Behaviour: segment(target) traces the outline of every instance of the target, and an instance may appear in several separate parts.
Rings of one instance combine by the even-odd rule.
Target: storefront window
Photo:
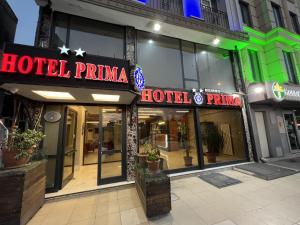
[[[180,48],[180,40],[172,38],[163,36],[159,36],[148,33],[142,32],[138,32],[137,53],[137,58],[138,64],[142,65],[144,74],[147,80],[147,85],[150,86],[166,87],[175,88],[183,88],[182,67]]]
[[[200,80],[200,84],[201,88],[206,88],[217,89],[221,90],[225,92],[232,92],[236,91],[233,74],[231,61],[230,59],[229,52],[225,50],[217,49],[213,50],[201,45],[197,45],[197,62]]]
[[[171,170],[185,168],[198,165],[195,129],[193,111],[188,109],[152,108],[139,108],[138,112],[139,116],[138,124],[139,130],[139,150],[143,152],[144,144],[150,143],[153,147],[157,147],[160,149],[161,157],[163,160],[163,170]]]
[[[295,121],[294,117],[292,113],[285,113],[284,115],[285,123],[288,135],[290,146],[292,150],[296,150],[299,149],[299,142],[298,138],[297,129],[295,125]],[[299,119],[299,115],[297,118],[297,112],[296,114],[296,118],[297,122]]]
[[[55,20],[55,24],[54,31],[52,37],[52,41],[51,46],[54,48],[60,47],[64,44],[73,50],[80,48],[87,52],[89,54],[122,59],[124,58],[124,39],[125,33],[124,28],[119,26],[89,19],[84,18],[60,13],[56,13]]]
[[[78,49],[79,47],[91,54],[104,56],[116,58],[124,58],[124,32],[122,28],[111,24],[107,24],[91,20],[81,18],[77,17],[72,17],[70,30],[70,34],[69,47],[72,49]]]
[[[200,121],[202,144],[204,156],[204,160],[205,164],[220,163],[231,161],[242,160],[246,159],[245,152],[244,134],[243,130],[242,121],[242,116],[240,110],[226,110],[204,109],[200,109]]]

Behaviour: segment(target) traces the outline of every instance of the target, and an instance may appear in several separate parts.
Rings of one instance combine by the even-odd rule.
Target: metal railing
[[[227,13],[204,5],[201,5],[202,13],[202,18],[204,22],[220,27],[227,29],[229,29],[229,25]],[[150,0],[147,2],[147,6],[160,11],[171,14],[179,16],[184,16],[183,11],[183,9],[182,0]],[[200,4],[200,0],[199,0],[199,4]]]

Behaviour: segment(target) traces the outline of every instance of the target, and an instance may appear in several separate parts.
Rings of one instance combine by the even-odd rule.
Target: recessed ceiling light
[[[148,41],[149,44],[152,44],[153,42],[152,38],[151,40],[150,38]]]
[[[223,84],[220,82],[218,82],[217,85],[220,86]]]
[[[161,27],[162,26],[158,23],[155,23],[153,27],[153,30],[157,32],[160,31]]]
[[[215,38],[212,43],[214,43],[212,44],[216,46],[219,45],[220,41],[220,39],[219,38]]]
[[[176,111],[176,113],[189,113],[189,110],[185,110],[183,111]]]
[[[32,92],[43,97],[47,99],[66,100],[75,100],[75,98],[68,92],[63,92],[49,91],[33,90],[32,91]]]
[[[203,50],[202,52],[201,50],[201,54],[206,54],[207,52]]]
[[[92,94],[92,96],[95,102],[96,101],[112,102],[118,102],[120,98],[120,95],[116,95],[100,94]]]
[[[257,87],[254,89],[255,93],[260,93],[264,92],[264,88],[262,87]]]

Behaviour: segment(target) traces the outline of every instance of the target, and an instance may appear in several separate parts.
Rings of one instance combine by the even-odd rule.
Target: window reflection
[[[204,109],[200,109],[200,121],[202,144],[203,151],[205,164],[226,162],[228,161],[243,160],[246,158],[245,154],[245,150],[244,135],[242,123],[242,116],[240,111],[236,110],[226,110]]]
[[[197,166],[198,164],[197,150],[196,145],[193,111],[188,109],[151,108],[139,108],[139,148],[142,152],[145,143],[149,143],[153,146],[157,146],[160,150],[163,161],[163,170],[169,170],[189,167],[192,166]]]

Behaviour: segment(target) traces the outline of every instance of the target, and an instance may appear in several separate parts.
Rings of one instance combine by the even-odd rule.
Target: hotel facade
[[[241,4],[245,3],[249,10],[257,9],[253,2],[248,3],[228,0],[197,0],[193,1],[181,0],[168,1],[162,0],[113,0],[109,1],[101,0],[36,0],[41,9],[34,47],[14,44],[6,44],[1,61],[1,116],[7,127],[16,124],[21,130],[40,126],[46,136],[41,146],[41,152],[47,159],[47,192],[63,190],[78,191],[103,184],[134,180],[135,156],[138,152],[143,152],[149,144],[160,149],[163,170],[169,173],[174,173],[197,170],[261,159],[261,138],[257,124],[259,117],[255,110],[260,106],[268,112],[267,102],[254,102],[251,90],[260,96],[268,90],[268,82],[277,81],[280,88],[285,81],[285,60],[281,61],[282,73],[276,77],[270,74],[272,66],[268,64],[259,66],[264,72],[264,79],[257,83],[252,74],[254,69],[252,49],[256,49],[261,54],[265,53],[265,47],[277,45],[266,39],[275,33],[284,37],[289,33],[294,42],[299,36],[281,28],[274,28],[276,32],[265,34],[268,30],[261,31],[259,26],[251,28],[245,25],[245,10]],[[203,138],[214,127],[222,137],[222,147],[214,159]],[[290,51],[296,52],[296,43],[285,42]],[[298,68],[296,61],[296,55],[293,62],[293,68]],[[286,141],[291,136],[286,132]],[[258,21],[254,24],[266,24]],[[281,36],[276,39],[281,43]],[[296,112],[290,111],[294,117]]]

